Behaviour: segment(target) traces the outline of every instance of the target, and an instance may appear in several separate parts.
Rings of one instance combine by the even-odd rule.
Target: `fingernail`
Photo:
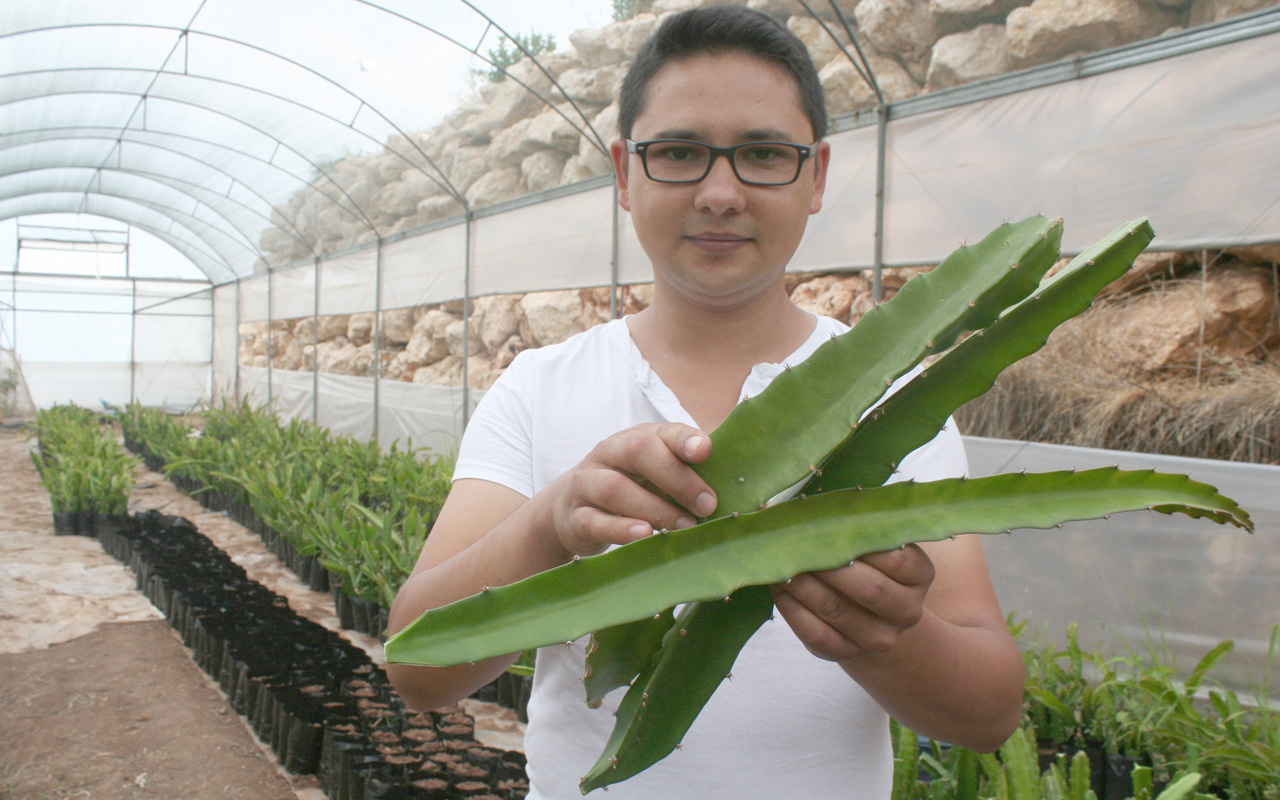
[[[703,492],[696,497],[694,511],[699,515],[705,517],[714,512],[717,504],[716,498],[709,492]]]
[[[699,435],[695,435],[688,438],[685,443],[686,456],[693,456],[704,440],[705,437]]]
[[[695,520],[687,516],[680,516],[676,522],[676,529],[682,529],[692,527],[696,524]]]
[[[634,539],[640,539],[648,536],[652,534],[653,530],[651,526],[638,523],[630,527],[629,532]]]

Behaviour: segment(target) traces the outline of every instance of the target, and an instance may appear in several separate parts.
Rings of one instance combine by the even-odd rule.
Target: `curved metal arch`
[[[351,215],[363,221],[368,230],[376,235],[378,233],[376,225],[365,215],[362,208],[340,183],[335,180],[318,164],[309,157],[258,127],[213,107],[196,104],[186,100],[156,95],[156,99],[181,105],[187,105],[234,121],[257,133],[285,148],[326,178],[327,182],[350,203],[349,207],[345,204],[333,199],[330,194],[319,189],[316,183],[299,178],[299,186],[308,186],[315,189]],[[131,92],[110,90],[95,90],[89,91],[76,90],[67,92],[56,92],[18,100],[7,100],[0,103],[0,107],[13,103],[41,97],[61,96],[74,94],[93,95],[118,95],[130,97],[139,96]],[[125,131],[132,130],[147,130],[129,128],[127,124],[120,128],[122,138]],[[164,130],[164,135],[179,135]]]
[[[10,37],[61,29],[106,27],[119,28],[134,28],[173,31],[178,32],[178,38],[164,63],[168,63],[184,40],[189,43],[191,33],[236,45],[265,55],[296,67],[331,85],[358,102],[361,107],[368,108],[411,145],[418,154],[438,173],[438,177],[424,170],[417,164],[386,144],[378,141],[356,128],[290,98],[243,84],[218,79],[210,76],[168,72],[160,68],[153,71],[134,68],[111,68],[126,71],[152,72],[155,78],[166,75],[208,80],[240,88],[277,99],[334,121],[368,139],[387,151],[393,153],[441,187],[464,206],[468,208],[465,198],[450,181],[447,175],[400,126],[359,95],[307,65],[247,42],[218,34],[192,28],[190,22],[186,28],[177,28],[172,26],[131,23],[83,23],[44,28],[32,28],[0,35],[0,40]],[[150,88],[141,96],[145,99],[150,94]]]
[[[591,124],[585,113],[534,55],[486,13],[477,8],[468,0],[459,0],[480,16],[503,36],[517,46],[548,79],[555,88],[559,89],[576,111],[582,120],[585,130],[557,108],[555,104],[534,90],[526,83],[504,69],[503,74],[521,85],[527,91],[561,116],[582,136],[594,140],[593,145],[603,154],[609,154],[608,146]],[[369,0],[354,0],[358,3],[369,6],[428,31],[465,50],[491,66],[497,67],[497,64],[478,53],[478,47],[471,48],[442,32],[413,18],[379,5]]]
[[[190,199],[192,203],[208,209],[226,222],[228,230],[237,232],[238,237],[229,237],[243,241],[245,248],[254,252],[257,257],[263,257],[262,253],[246,230],[207,198],[216,197],[238,206],[257,217],[262,218],[260,213],[238,201],[217,194],[197,183],[143,170],[120,167],[106,167],[72,163],[68,161],[60,164],[46,164],[33,168],[11,171],[0,177],[0,182],[11,176],[18,176],[47,171],[89,171],[97,175],[108,174],[126,175],[164,186],[170,190]],[[206,197],[193,193],[193,189],[202,190]],[[46,140],[46,142],[67,140]]]
[[[206,244],[231,272],[239,272],[230,266],[238,261],[229,254],[228,246],[234,246],[258,260],[262,257],[257,248],[229,234],[210,222],[176,207],[164,203],[150,202],[137,196],[119,191],[116,187],[103,187],[98,176],[101,171],[92,167],[76,167],[73,171],[93,173],[88,189],[74,190],[58,185],[47,184],[36,187],[35,194],[66,194],[77,190],[82,197],[95,196],[111,197],[149,208],[191,232],[193,236]],[[30,173],[68,173],[68,167],[52,167],[13,173],[9,175],[24,175]],[[21,196],[0,193],[0,200]],[[216,234],[226,243],[221,247],[211,233]],[[22,194],[32,193],[30,187],[24,187]],[[202,205],[193,197],[192,202]]]
[[[0,201],[0,219],[49,213],[87,213],[122,222],[144,230],[172,247],[185,257],[210,279],[211,283],[235,281],[239,276],[217,257],[204,250],[193,247],[191,241],[175,236],[169,231],[150,222],[142,215],[131,215],[114,211],[107,213],[101,210],[86,210],[83,206],[84,193],[60,193],[52,194],[28,194]],[[68,203],[55,198],[66,194]],[[15,211],[7,212],[5,206],[15,206]],[[154,209],[147,209],[155,213]]]
[[[92,128],[105,131],[101,136],[87,134],[43,137],[13,144],[4,144],[6,136],[36,131],[32,129],[0,135],[0,152],[15,147],[43,144],[47,142],[65,142],[99,140],[115,142],[117,146],[123,141],[135,146],[162,151],[207,167],[261,200],[263,204],[274,209],[279,207],[253,186],[235,175],[181,150],[133,138],[122,138],[105,134],[106,129]],[[304,238],[292,220],[280,214],[283,224],[239,201],[233,200],[228,194],[225,199],[242,207],[248,212],[285,231],[296,241],[310,249],[313,255],[318,255],[315,246]],[[215,141],[186,136],[181,134],[144,131],[156,136],[182,138],[208,145],[255,161],[269,168],[278,170],[287,175],[293,175],[268,161],[262,160],[243,151],[228,148]],[[139,170],[122,170],[128,172],[151,176],[159,179],[166,176]],[[78,129],[56,128],[47,131],[72,131]],[[187,181],[181,183],[195,185]],[[136,128],[130,131],[139,132]]]

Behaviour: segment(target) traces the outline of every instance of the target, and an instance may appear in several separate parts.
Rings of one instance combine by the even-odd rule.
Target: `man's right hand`
[[[679,529],[695,525],[695,517],[706,517],[714,512],[717,500],[709,486],[689,465],[704,462],[711,452],[711,440],[700,430],[680,423],[654,423],[634,427],[612,435],[598,444],[578,465],[564,473],[545,489],[542,497],[549,505],[551,527],[567,556],[597,554],[611,545],[620,545],[650,536],[655,529]]]

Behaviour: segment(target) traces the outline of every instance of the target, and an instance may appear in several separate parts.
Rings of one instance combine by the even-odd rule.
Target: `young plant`
[[[976,245],[961,248],[933,271],[908,282],[892,300],[872,310],[849,332],[823,345],[809,359],[777,377],[765,392],[738,405],[713,435],[712,457],[697,468],[718,495],[717,516],[690,529],[652,537],[428,612],[386,642],[388,661],[446,666],[572,639],[601,630],[589,648],[588,675],[608,674],[587,686],[592,695],[629,684],[604,754],[580,784],[584,792],[629,778],[670,753],[728,671],[739,650],[773,610],[767,585],[806,571],[836,568],[870,552],[967,533],[995,533],[1136,509],[1183,513],[1251,529],[1249,517],[1233,501],[1182,476],[1108,470],[885,485],[904,456],[935,437],[956,407],[986,391],[1003,368],[1040,348],[1057,325],[1083,311],[1102,288],[1125,271],[1154,235],[1145,219],[1124,225],[1047,279],[1041,279],[1057,259],[1062,222],[1036,217],[999,228]],[[925,360],[944,354],[886,400],[876,405],[889,386]],[[687,603],[673,618],[666,609]]]

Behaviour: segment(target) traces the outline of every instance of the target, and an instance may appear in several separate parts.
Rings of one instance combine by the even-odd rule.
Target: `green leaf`
[[[1069,519],[1094,518],[1126,510],[1151,509],[1165,513],[1178,512],[1250,528],[1250,519],[1232,500],[1183,476],[1105,468],[1091,471],[1000,475],[979,479],[895,484],[863,490],[843,490],[788,502],[754,513],[708,522],[685,530],[656,535],[597,556],[580,559],[508,586],[490,590],[425,613],[385,643],[388,661],[447,666],[573,639],[602,628],[652,616],[682,602],[725,598],[738,588],[784,581],[798,573],[840,567],[867,553],[889,550],[909,542],[934,541],[967,532],[997,533],[1016,528],[1049,528]]]

